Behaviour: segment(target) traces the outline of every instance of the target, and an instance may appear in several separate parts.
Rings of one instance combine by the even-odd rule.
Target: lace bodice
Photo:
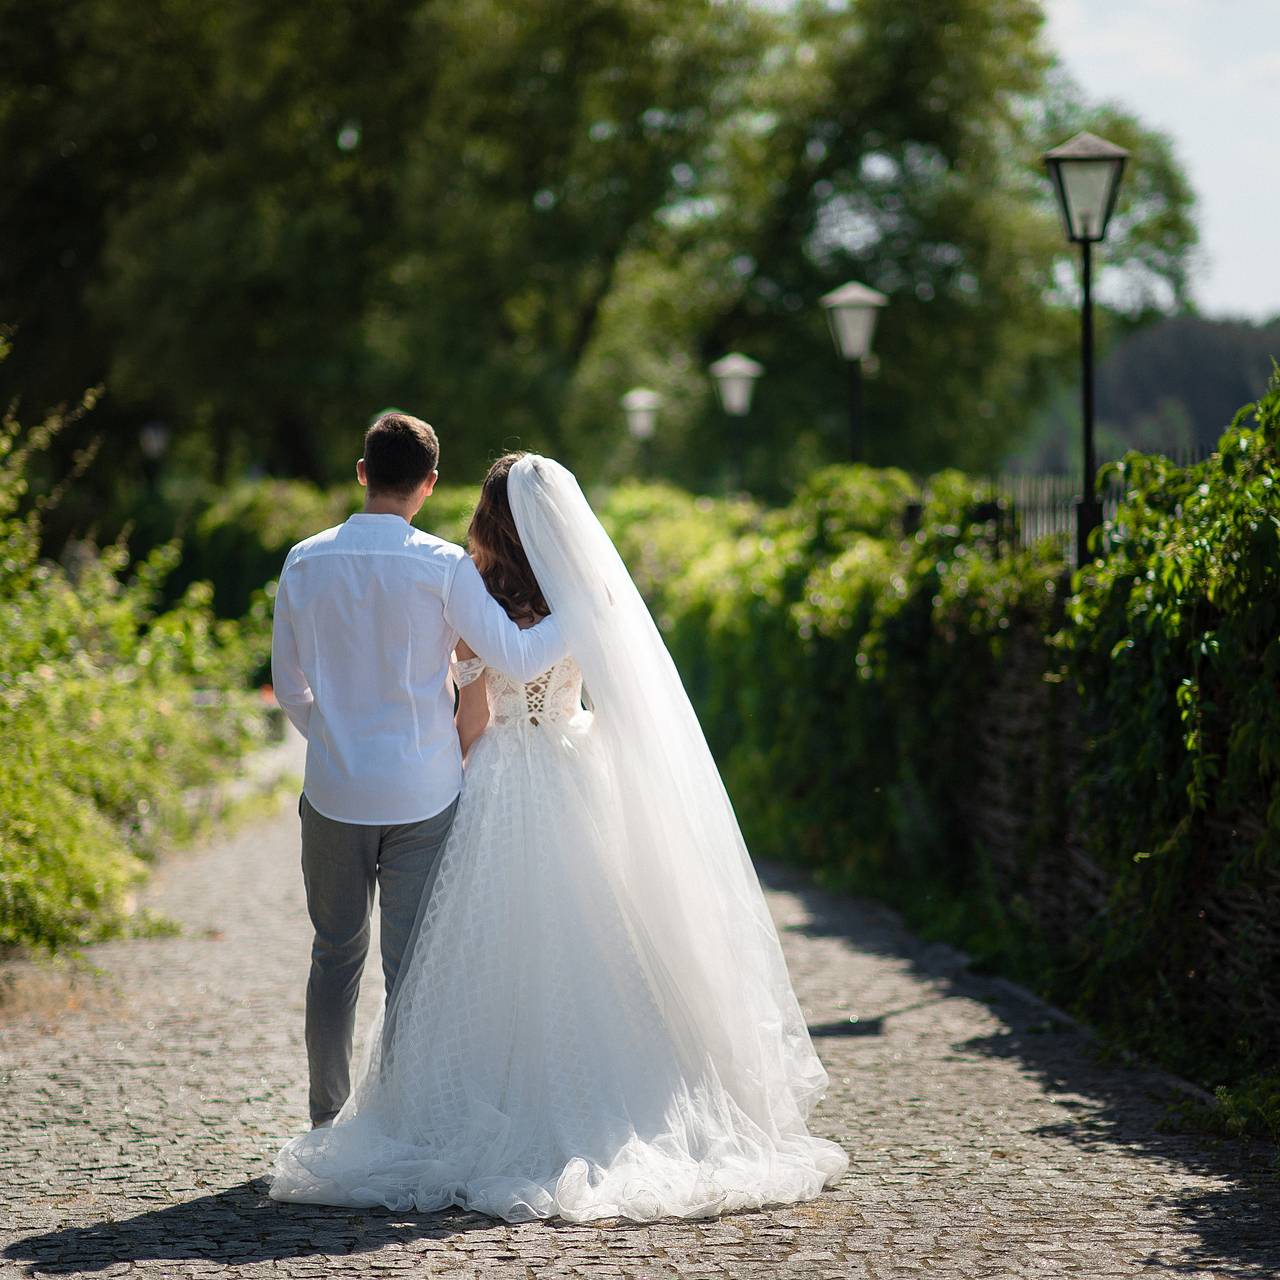
[[[455,677],[460,684],[465,684],[483,674],[490,707],[491,724],[495,726],[526,724],[535,727],[544,723],[563,723],[582,713],[582,672],[573,657],[566,657],[533,680],[523,684],[475,659],[460,662],[455,665]]]

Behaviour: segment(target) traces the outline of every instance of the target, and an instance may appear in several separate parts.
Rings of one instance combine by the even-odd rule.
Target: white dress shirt
[[[460,635],[486,663],[525,683],[543,673],[567,653],[554,617],[522,631],[488,593],[478,570],[462,548],[420,531],[396,514],[361,513],[292,547],[282,569],[274,610],[272,673],[277,701],[308,742],[303,793],[323,816],[357,825],[389,825],[419,821],[445,810],[461,790],[462,760],[454,722],[449,666],[452,649]]]

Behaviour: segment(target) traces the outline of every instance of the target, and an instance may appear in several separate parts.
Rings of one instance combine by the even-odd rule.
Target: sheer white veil
[[[508,482],[509,501],[526,555],[572,654],[580,666],[612,785],[617,833],[610,845],[618,880],[632,910],[627,913],[672,1027],[699,1056],[708,1057],[735,1101],[763,1128],[780,1133],[796,1132],[828,1084],[790,983],[778,938],[732,807],[691,704],[658,629],[624,564],[570,471],[551,459],[528,453],[511,466]]]

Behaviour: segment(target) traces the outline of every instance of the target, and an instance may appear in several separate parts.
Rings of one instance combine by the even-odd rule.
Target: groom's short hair
[[[439,443],[434,429],[426,422],[397,411],[382,413],[367,430],[364,441],[364,460],[367,486],[370,491],[405,496],[410,494],[436,470],[439,457]]]

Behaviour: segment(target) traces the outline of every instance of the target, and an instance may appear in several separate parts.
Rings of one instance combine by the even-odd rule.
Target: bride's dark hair
[[[513,619],[540,618],[549,614],[550,610],[530,566],[517,531],[508,496],[508,475],[513,464],[525,455],[520,451],[503,456],[493,463],[482,485],[480,497],[468,528],[469,549],[490,593]]]

